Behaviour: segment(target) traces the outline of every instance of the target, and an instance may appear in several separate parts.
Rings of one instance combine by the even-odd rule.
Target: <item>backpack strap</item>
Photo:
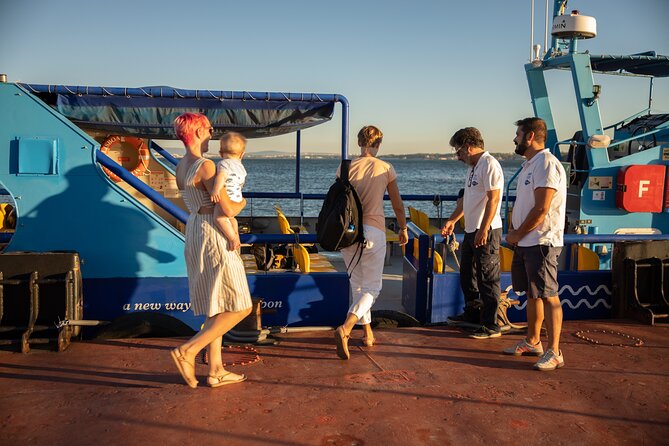
[[[349,172],[351,161],[350,159],[343,159],[340,168],[340,177],[344,183],[348,183],[349,181]]]
[[[363,242],[357,243],[355,252],[351,260],[351,263],[347,265],[345,261],[344,262],[349,279],[351,279],[351,275],[353,271],[358,265],[361,259],[364,250],[366,246],[366,242],[363,237]],[[357,262],[356,260],[357,255]],[[355,264],[354,263],[355,260]]]

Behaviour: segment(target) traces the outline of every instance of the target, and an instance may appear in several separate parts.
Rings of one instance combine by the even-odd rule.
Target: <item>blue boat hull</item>
[[[559,293],[565,320],[602,319],[611,318],[612,300],[612,280],[611,271],[595,271],[577,272],[563,271],[558,273]],[[460,286],[458,273],[434,274],[432,281],[432,301],[430,323],[445,322],[447,317],[461,313],[464,306],[464,298]],[[517,293],[513,290],[510,273],[501,273],[501,289],[507,291],[510,299],[519,299],[521,304],[510,307],[508,311],[508,317],[513,322],[526,321],[525,308],[527,299],[524,293]]]

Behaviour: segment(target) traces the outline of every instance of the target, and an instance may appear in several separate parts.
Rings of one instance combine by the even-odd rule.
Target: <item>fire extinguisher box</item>
[[[662,165],[630,165],[620,169],[617,176],[616,206],[619,208],[629,212],[662,212],[664,204],[664,188],[665,182],[666,166]]]

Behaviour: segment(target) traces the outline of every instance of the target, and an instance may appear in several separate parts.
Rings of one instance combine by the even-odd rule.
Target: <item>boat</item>
[[[207,114],[214,127],[214,138],[231,129],[252,138],[296,134],[296,183],[294,193],[252,192],[246,197],[282,200],[322,200],[325,194],[305,194],[300,191],[300,132],[331,121],[337,103],[341,109],[341,158],[348,159],[348,102],[342,94],[248,92],[192,90],[156,86],[139,88],[24,84],[0,81],[1,140],[6,141],[0,165],[0,180],[15,207],[16,225],[5,248],[4,253],[70,251],[79,255],[83,297],[80,311],[65,318],[75,326],[77,320],[110,321],[134,313],[139,324],[148,313],[160,314],[196,330],[203,322],[189,311],[183,248],[184,205],[175,184],[174,167],[177,161],[157,141],[175,138],[171,123],[180,112],[196,110]],[[593,55],[578,51],[578,41],[596,35],[595,18],[564,12],[565,2],[554,2],[554,30],[551,47],[541,56],[536,48],[532,59],[525,68],[535,114],[548,122],[548,146],[570,172],[567,233],[559,280],[566,319],[590,319],[624,315],[624,309],[616,308],[611,270],[615,242],[653,240],[659,251],[649,257],[667,258],[661,251],[669,236],[669,183],[666,179],[669,160],[669,114],[652,114],[650,108],[633,111],[629,117],[605,128],[598,105],[602,93],[593,76],[603,74],[645,76],[652,83],[669,75],[669,58],[649,52],[630,56]],[[260,301],[265,326],[334,326],[345,312],[348,278],[344,270],[337,270],[327,253],[311,253],[307,258],[314,267],[276,271],[257,271],[247,253],[248,279],[252,295]],[[463,306],[457,271],[445,271],[442,259],[449,255],[434,221],[421,224],[415,217],[409,226],[413,241],[402,260],[402,303],[406,312],[422,323],[441,323]],[[284,216],[288,224],[282,226],[280,205],[276,215],[240,219],[251,232],[241,237],[246,245],[284,244],[301,251],[301,245],[316,243],[313,223],[301,216]],[[547,93],[545,73],[551,70],[571,70],[582,130],[566,139],[559,139]],[[409,200],[456,201],[455,190],[443,196],[402,196]],[[609,147],[595,148],[588,144],[592,136],[612,133]],[[505,188],[505,216],[512,212],[514,177]],[[512,291],[509,271],[502,272],[502,287],[511,299],[523,298]],[[639,318],[666,320],[652,315],[669,313],[662,304],[654,313],[639,309]],[[523,320],[523,303],[509,308],[510,320]],[[639,273],[631,281],[642,283],[650,267],[638,264]],[[292,230],[290,226],[311,226],[311,234]],[[389,228],[389,244],[397,239]]]
[[[264,137],[294,132],[297,136],[297,168],[299,173],[301,130],[330,121],[336,104],[342,104],[342,158],[348,158],[348,103],[342,95],[184,90],[165,87],[125,88],[38,85],[3,82],[0,86],[1,105],[0,116],[6,120],[1,132],[6,143],[0,178],[13,198],[17,219],[16,228],[4,251],[5,256],[18,252],[72,251],[80,257],[83,297],[83,315],[88,320],[110,321],[129,313],[158,313],[198,330],[204,319],[191,315],[183,251],[184,236],[182,232],[187,218],[174,176],[175,159],[156,143],[156,139],[175,139],[172,122],[181,113],[194,110],[207,114],[214,127],[214,139],[232,129],[249,137]],[[256,271],[248,276],[252,296],[262,300],[265,322],[271,326],[304,325],[328,326],[334,323],[333,315],[346,311],[346,303],[340,298],[348,288],[348,275],[338,271],[303,273],[285,269],[280,275]],[[245,234],[243,243],[295,243],[297,237],[269,230],[270,234]],[[293,194],[254,194],[272,198],[302,198],[298,188]],[[302,236],[299,243],[315,243],[315,234]],[[81,312],[69,319],[82,320]]]
[[[347,310],[340,296],[348,291],[348,279],[343,271],[307,272],[305,267],[248,272],[252,293],[263,298],[262,324],[309,329],[305,332],[274,333],[279,345],[228,346],[224,360],[250,377],[244,385],[192,390],[182,383],[167,352],[183,341],[173,338],[86,340],[72,344],[65,354],[53,354],[34,345],[31,331],[23,341],[33,347],[31,355],[0,353],[0,435],[8,444],[189,443],[218,440],[227,444],[305,445],[310,444],[504,444],[521,441],[539,445],[575,441],[580,444],[663,444],[669,434],[665,359],[669,332],[657,310],[639,294],[644,283],[664,286],[668,234],[666,178],[662,188],[663,210],[629,210],[630,171],[666,168],[669,163],[668,122],[644,109],[607,130],[614,138],[607,148],[592,147],[591,136],[603,133],[592,74],[604,68],[648,75],[650,82],[669,74],[668,58],[662,56],[596,57],[575,50],[577,42],[560,25],[574,15],[563,11],[565,0],[554,1],[554,19],[560,34],[546,53],[532,58],[525,67],[535,110],[551,126],[550,146],[571,171],[568,244],[559,279],[565,315],[563,338],[567,366],[547,377],[531,370],[532,358],[510,358],[499,353],[515,334],[477,342],[441,322],[460,310],[461,300],[450,241],[433,232],[439,221],[418,215],[409,225],[412,240],[401,255],[395,248],[391,266],[401,275],[402,308],[424,326],[376,330],[377,344],[369,349],[353,343],[350,361],[336,360],[331,331],[315,331],[312,326],[339,323]],[[242,121],[255,106],[278,119],[253,128],[233,127],[248,134],[296,132],[296,170],[300,172],[300,131],[328,120],[338,103],[342,114],[342,158],[348,158],[348,105],[345,96],[184,90],[166,87],[122,88],[34,85],[0,82],[0,180],[17,218],[15,223],[5,223],[7,239],[0,271],[23,269],[19,274],[0,276],[0,311],[18,305],[34,328],[44,323],[35,304],[43,303],[45,317],[66,317],[60,328],[111,321],[135,315],[134,323],[153,315],[197,330],[201,321],[189,314],[181,231],[185,216],[173,179],[174,158],[153,139],[169,137],[172,116],[153,121],[164,107],[203,111],[210,115],[218,134],[233,125],[214,120],[214,116],[234,116]],[[559,139],[543,88],[546,70],[573,69],[582,127],[581,136]],[[305,217],[289,214],[282,233],[278,214],[243,221],[251,231],[242,238],[243,243],[306,245],[316,242],[315,234],[301,233],[299,226],[313,227]],[[616,309],[614,295],[621,266],[635,283],[628,290],[640,305]],[[293,193],[265,192],[254,196],[280,200],[322,200],[321,194],[303,195],[298,182]],[[642,176],[637,178],[636,195],[659,189]],[[405,200],[456,200],[455,192],[439,197],[405,196]],[[337,256],[319,251],[313,259],[335,265]],[[510,320],[523,320],[521,303],[509,307]],[[508,296],[524,300],[509,287],[508,272],[501,279]],[[71,301],[53,306],[49,302],[62,298],[63,283]],[[504,190],[511,209],[515,179]],[[0,314],[0,328],[4,328],[15,313]],[[300,109],[301,122],[285,108]],[[648,323],[616,319],[622,314]],[[203,374],[205,366],[198,360],[196,373]]]
[[[596,319],[616,317],[632,317],[648,323],[669,322],[668,288],[663,278],[668,270],[669,198],[669,114],[651,112],[653,86],[656,80],[669,78],[669,58],[651,51],[629,55],[595,55],[578,49],[579,41],[596,36],[596,20],[577,11],[565,12],[566,2],[557,0],[554,4],[551,46],[541,55],[540,45],[533,45],[531,59],[525,68],[534,114],[547,122],[548,136],[546,146],[562,162],[569,177],[565,247],[559,261],[559,292],[565,319]],[[405,269],[405,279],[416,292],[403,293],[403,303],[412,315],[425,322],[437,323],[458,312],[464,303],[457,272],[433,273],[429,253],[439,251],[438,246],[445,241],[438,235],[432,237],[423,229],[414,233],[423,240],[419,254]],[[623,76],[649,79],[648,107],[642,110],[631,110],[625,119],[608,125],[603,124],[599,101],[605,94],[594,76]],[[574,95],[581,128],[574,134],[558,136],[547,85],[547,73],[554,70],[570,70]],[[525,306],[522,293],[514,293],[510,276],[510,251],[502,248],[502,288],[510,300],[519,302],[509,308],[508,315],[511,320],[522,320]],[[503,216],[512,212],[516,175],[505,187]]]

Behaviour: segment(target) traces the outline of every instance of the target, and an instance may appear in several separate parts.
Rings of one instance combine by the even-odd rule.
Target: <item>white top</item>
[[[566,202],[566,174],[564,168],[558,160],[548,149],[544,149],[529,160],[524,162],[518,178],[517,194],[512,215],[512,223],[514,228],[519,228],[522,224],[535,204],[534,189],[542,187],[546,187],[556,190],[550,205],[549,210],[543,222],[536,228],[524,236],[517,245],[524,247],[542,245],[557,247],[563,247],[563,235],[565,222]]]
[[[503,171],[499,162],[491,155],[485,151],[474,166],[470,166],[466,177],[463,204],[465,223],[465,232],[470,233],[474,232],[480,227],[485,211],[487,200],[486,192],[493,190],[503,190],[504,182]],[[497,206],[494,217],[491,224],[491,229],[497,229],[502,227],[502,221],[500,216],[501,202],[501,195],[500,200]]]
[[[217,175],[222,172],[226,173],[225,189],[231,201],[238,203],[243,200],[242,191],[247,173],[240,159],[221,159],[217,165]]]

